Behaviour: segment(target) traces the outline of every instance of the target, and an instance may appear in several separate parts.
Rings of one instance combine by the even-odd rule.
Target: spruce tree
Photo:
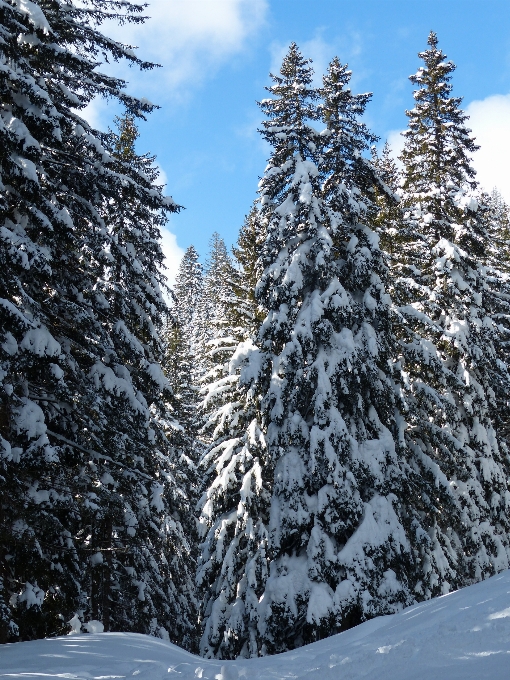
[[[336,60],[332,62],[322,90],[324,105],[319,108],[310,66],[293,43],[261,107],[267,116],[262,134],[274,149],[260,184],[261,206],[257,219],[266,234],[257,265],[256,301],[266,314],[255,342],[240,343],[230,366],[238,369],[242,399],[230,408],[235,418],[224,417],[216,432],[225,439],[208,457],[210,484],[203,501],[202,521],[208,531],[204,545],[202,588],[210,593],[204,615],[203,653],[223,658],[281,652],[356,624],[368,617],[398,609],[413,600],[407,576],[412,556],[401,513],[404,479],[390,359],[389,301],[384,289],[385,268],[376,234],[368,228],[378,178],[362,155],[373,138],[359,119],[370,97],[352,94],[347,87],[351,73]],[[311,125],[322,117],[328,128],[320,135]],[[231,425],[250,424],[241,432]]]
[[[384,184],[382,188],[378,182],[375,186],[375,201],[378,209],[374,217],[374,229],[380,237],[380,246],[388,258],[388,262],[391,268],[393,264],[393,253],[398,250],[403,227],[403,212],[400,203],[400,183],[401,177],[387,140],[379,156],[374,145],[371,150],[372,156],[372,164],[379,179]]]
[[[395,438],[397,433],[390,360],[389,302],[384,287],[385,269],[376,235],[368,226],[377,178],[363,154],[374,138],[359,120],[371,95],[353,95],[349,87],[351,73],[336,59],[330,64],[321,93],[323,102],[317,110],[308,67],[293,45],[272,92],[277,97],[262,104],[269,118],[265,125],[265,137],[275,149],[261,184],[262,206],[268,220],[268,233],[262,257],[265,268],[256,292],[259,300],[269,311],[258,338],[268,363],[262,405],[270,455],[275,468],[271,508],[271,576],[268,581],[261,614],[266,650],[282,651],[336,632],[377,614],[392,611],[411,601],[406,566],[410,560],[409,545],[399,513],[403,475]],[[320,137],[308,123],[321,115],[327,127]]]
[[[264,314],[255,297],[255,290],[258,279],[258,264],[261,248],[265,238],[264,224],[259,218],[259,210],[255,201],[245,220],[237,240],[237,245],[233,247],[234,265],[231,284],[232,288],[227,304],[227,317],[234,336],[239,342],[255,337],[264,318]]]
[[[436,34],[429,34],[429,48],[418,56],[426,62],[410,80],[417,86],[414,109],[408,111],[409,125],[405,135],[403,189],[404,222],[396,252],[398,271],[392,288],[400,320],[398,327],[404,373],[408,449],[413,453],[412,466],[422,480],[436,481],[437,494],[415,492],[423,524],[427,528],[419,554],[416,591],[418,597],[427,598],[480,579],[507,567],[508,497],[508,462],[498,439],[495,388],[508,382],[507,367],[497,360],[495,346],[498,331],[490,318],[493,298],[482,261],[488,237],[473,193],[476,185],[469,155],[477,148],[465,124],[467,117],[460,107],[462,99],[452,96],[451,75],[455,67],[438,47]]]
[[[87,375],[96,355],[101,333],[97,325],[94,287],[100,273],[99,257],[105,241],[104,225],[95,206],[97,191],[103,184],[97,169],[104,167],[105,150],[73,108],[82,108],[98,93],[122,97],[131,109],[150,108],[121,93],[123,82],[95,72],[97,50],[103,48],[118,57],[139,63],[123,46],[108,42],[91,24],[104,13],[92,7],[92,13],[60,3],[29,3],[1,2],[0,17],[3,33],[0,49],[5,66],[0,75],[2,95],[1,157],[2,263],[1,285],[2,381],[2,481],[10,491],[9,502],[3,495],[0,515],[3,598],[10,610],[1,627],[1,640],[17,634],[24,639],[63,632],[80,603],[82,563],[72,532],[81,514],[74,487],[74,477],[83,463],[80,449],[65,446],[65,439],[78,440],[74,433],[94,431],[90,415],[93,400]],[[123,2],[129,19],[136,19],[136,7]]]
[[[193,359],[194,364],[198,358],[201,324],[200,313],[203,294],[203,268],[199,260],[199,255],[192,244],[186,251],[181,261],[173,290],[173,296],[172,313],[182,329],[188,352]],[[196,366],[192,368],[194,380],[199,378]]]
[[[191,461],[196,462],[198,455],[197,440],[200,423],[198,408],[200,401],[199,391],[200,387],[199,382],[201,375],[199,367],[200,347],[200,309],[203,293],[203,273],[198,254],[193,245],[186,250],[181,261],[172,292],[172,303],[168,317],[165,335],[167,346],[165,365],[172,387],[175,399],[175,416],[181,427],[186,443],[182,448],[182,453]]]
[[[510,365],[510,258],[509,254],[510,238],[510,208],[496,188],[489,194],[481,192],[479,199],[482,220],[488,236],[486,249],[482,260],[487,269],[487,276],[492,295],[491,317],[496,326],[497,332],[495,340],[496,349],[499,360],[508,366]],[[496,418],[500,424],[499,433],[505,444],[507,451],[510,450],[510,408],[508,386],[505,380],[501,380],[495,387],[496,399]]]
[[[202,654],[209,657],[235,658],[239,656],[257,656],[259,652],[257,621],[258,602],[268,575],[266,554],[269,493],[266,480],[262,477],[263,466],[267,464],[265,440],[259,424],[257,402],[250,390],[250,374],[246,370],[249,358],[256,349],[253,342],[261,322],[261,313],[254,296],[263,227],[257,208],[253,206],[240,232],[237,245],[233,250],[236,267],[229,266],[230,279],[228,288],[223,281],[222,311],[216,339],[212,345],[215,363],[210,380],[204,384],[202,410],[204,417],[203,435],[208,444],[200,463],[203,477],[203,491],[199,506],[202,539],[197,575],[198,592],[202,607],[203,631],[200,649]]]
[[[209,240],[209,252],[205,264],[203,286],[203,293],[199,302],[198,327],[198,364],[202,379],[209,383],[214,374],[214,367],[222,363],[219,354],[218,341],[221,337],[229,335],[226,314],[226,305],[230,292],[233,273],[233,265],[224,241],[216,231]]]
[[[112,136],[112,169],[123,181],[117,195],[102,202],[102,214],[110,240],[104,280],[96,285],[108,311],[101,321],[108,338],[105,356],[91,368],[97,390],[98,418],[102,430],[95,436],[113,463],[107,471],[102,471],[108,482],[89,474],[87,481],[96,492],[98,507],[88,517],[92,539],[102,557],[91,571],[90,606],[84,614],[102,621],[106,630],[136,630],[168,636],[185,644],[193,628],[195,615],[191,571],[190,548],[182,526],[183,515],[188,518],[191,500],[183,495],[180,442],[168,441],[167,406],[172,398],[169,384],[162,371],[163,353],[162,332],[166,306],[162,296],[165,281],[161,271],[163,256],[160,244],[160,229],[166,221],[166,210],[179,210],[171,199],[165,198],[156,184],[158,173],[150,156],[139,156],[134,149],[138,134],[134,119],[128,114],[117,120],[118,133]]]
[[[122,159],[118,149],[130,147],[124,139],[95,131],[77,113],[97,95],[116,98],[124,104],[132,120],[154,107],[123,93],[124,81],[106,76],[97,69],[99,53],[150,69],[127,47],[104,36],[98,26],[106,19],[141,22],[142,6],[124,0],[100,3],[86,0],[78,6],[57,2],[16,3],[9,0],[0,4],[3,37],[0,49],[5,66],[0,75],[2,128],[1,133],[2,271],[1,275],[2,479],[11,496],[0,500],[1,639],[28,639],[66,632],[69,619],[100,617],[107,626],[165,635],[165,629],[179,631],[189,604],[170,610],[177,599],[168,577],[185,575],[185,555],[174,510],[181,502],[160,425],[165,386],[158,364],[160,314],[164,308],[154,268],[162,259],[157,232],[165,211],[175,211],[178,207],[153,186],[156,173],[148,159]],[[170,547],[175,551],[170,562],[155,566],[154,557]]]
[[[198,365],[200,331],[199,316],[203,287],[202,265],[198,262],[198,254],[192,245],[186,251],[181,261],[172,292],[172,304],[168,313],[164,337],[166,345],[164,367],[172,388],[173,398],[169,405],[175,426],[171,422],[168,432],[171,441],[179,456],[180,463],[178,469],[181,487],[186,493],[189,511],[183,518],[194,561],[197,557],[198,544],[196,532],[195,507],[198,497],[197,463],[202,451],[202,445],[199,439],[201,420],[199,409],[200,401],[200,371]]]

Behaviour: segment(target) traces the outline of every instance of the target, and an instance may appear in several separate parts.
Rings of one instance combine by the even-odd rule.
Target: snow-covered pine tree
[[[189,501],[190,512],[183,518],[193,554],[193,559],[197,557],[198,544],[196,532],[195,506],[198,499],[197,476],[196,465],[202,452],[202,445],[198,438],[201,424],[200,406],[200,372],[197,359],[199,350],[200,328],[200,307],[203,288],[203,276],[202,269],[196,249],[191,245],[186,251],[181,261],[172,292],[172,304],[167,316],[167,321],[164,336],[166,346],[164,364],[164,369],[172,387],[173,399],[170,405],[172,415],[178,426],[169,430],[169,436],[180,457],[179,475]]]
[[[209,442],[208,436],[211,403],[207,396],[212,386],[228,374],[228,364],[236,346],[228,311],[231,306],[230,301],[232,296],[235,273],[234,266],[223,239],[215,231],[210,240],[210,248],[205,269],[203,292],[199,306],[199,316],[198,365],[201,372],[199,379],[203,400],[201,405],[202,421],[205,425],[202,430],[202,439],[206,446]]]
[[[410,328],[407,318],[401,311],[402,304],[406,310],[408,292],[405,287],[411,280],[408,276],[410,264],[405,253],[409,243],[416,239],[415,225],[404,212],[402,201],[401,176],[387,142],[380,156],[372,149],[372,163],[379,177],[390,192],[376,185],[376,201],[378,208],[373,224],[381,239],[381,248],[385,253],[389,268],[387,289],[392,299],[391,316],[393,332],[398,345],[392,351],[400,375],[395,374],[396,383],[400,386],[400,408],[409,422],[403,423],[406,458],[407,496],[404,500],[406,521],[413,550],[413,570],[409,572],[409,578],[414,587],[417,598],[430,597],[431,592],[439,593],[460,583],[450,566],[460,543],[454,540],[455,548],[450,547],[452,529],[460,522],[459,510],[453,498],[446,479],[437,464],[423,452],[427,447],[424,442],[432,442],[429,452],[436,446],[447,446],[452,442],[449,432],[436,427],[431,421],[430,405],[448,411],[452,405],[433,388],[434,383],[442,384],[441,367],[436,377],[437,367],[430,359],[430,341],[421,337],[416,327]],[[430,368],[418,384],[409,381],[407,372],[420,358]]]
[[[270,495],[262,471],[265,461],[265,441],[257,419],[258,404],[250,390],[250,375],[244,372],[248,357],[256,350],[252,341],[260,326],[261,313],[254,296],[261,242],[264,227],[255,204],[243,224],[234,253],[236,267],[230,267],[230,289],[224,289],[222,323],[217,330],[217,337],[212,346],[217,357],[211,380],[205,384],[202,408],[205,418],[203,433],[209,443],[199,466],[203,471],[203,492],[199,507],[203,542],[198,566],[197,581],[202,609],[201,616],[203,627],[201,650],[202,655],[226,658],[258,655],[257,607],[267,576],[267,524]]]
[[[385,186],[375,185],[375,202],[378,208],[374,220],[374,229],[379,235],[381,248],[388,257],[391,269],[392,255],[399,246],[399,239],[402,232],[403,214],[400,204],[399,190],[401,177],[396,163],[393,157],[390,145],[386,140],[380,155],[378,155],[376,146],[372,146],[372,164],[380,180]]]
[[[231,286],[232,286],[231,296],[227,301],[227,317],[234,336],[239,342],[255,337],[265,316],[263,311],[259,306],[255,297],[255,290],[258,279],[258,265],[261,248],[265,238],[264,224],[259,217],[259,209],[255,201],[250,211],[246,217],[237,240],[237,245],[233,247],[234,263]]]
[[[199,303],[198,326],[198,367],[201,372],[200,379],[210,382],[213,377],[214,367],[219,364],[223,365],[220,355],[223,351],[218,347],[222,344],[221,337],[230,336],[226,316],[227,301],[230,295],[233,272],[233,264],[223,239],[216,231],[209,240],[209,251],[204,268],[203,291]]]
[[[493,304],[491,310],[491,317],[495,323],[498,331],[495,341],[498,357],[509,367],[510,365],[510,209],[498,190],[494,189],[490,194],[482,192],[479,198],[482,220],[488,235],[487,246],[484,254],[483,261],[487,268],[488,281],[493,295]],[[496,412],[500,425],[499,432],[504,440],[508,450],[510,450],[510,408],[508,386],[504,380],[496,391]]]
[[[319,110],[310,66],[293,43],[270,90],[273,97],[260,103],[266,117],[263,134],[274,150],[260,185],[261,210],[257,218],[267,234],[257,266],[263,271],[256,289],[257,303],[268,311],[254,346],[251,342],[240,345],[231,364],[240,369],[240,381],[253,412],[248,429],[230,441],[227,430],[224,443],[209,453],[213,480],[204,499],[202,520],[208,529],[201,576],[213,591],[204,614],[203,653],[224,658],[280,652],[332,633],[375,614],[393,611],[412,599],[405,574],[412,556],[405,530],[399,518],[399,495],[405,483],[393,435],[396,429],[389,351],[388,302],[383,283],[385,270],[376,235],[363,223],[374,208],[369,199],[377,180],[369,163],[360,156],[373,138],[358,120],[369,97],[352,95],[346,87],[351,74],[335,60],[324,81],[325,106]],[[328,128],[321,136],[310,126],[323,112]],[[252,530],[254,509],[259,520],[256,533]]]
[[[499,445],[495,415],[495,388],[508,380],[506,367],[496,360],[495,343],[497,331],[490,317],[493,300],[482,260],[488,239],[473,192],[476,185],[469,155],[477,148],[465,124],[467,117],[460,107],[461,99],[451,96],[451,75],[455,67],[437,46],[437,37],[432,31],[428,40],[429,48],[419,55],[426,63],[410,79],[416,86],[414,108],[407,112],[409,127],[405,133],[403,195],[406,225],[395,252],[400,268],[392,286],[401,321],[399,328],[407,398],[407,445],[414,455],[413,466],[423,479],[437,482],[437,495],[416,492],[415,496],[427,534],[423,538],[418,574],[417,596],[426,598],[445,592],[452,587],[476,581],[508,566],[508,525],[509,521],[508,462]]]
[[[397,431],[390,364],[389,301],[384,288],[385,267],[375,233],[367,226],[377,180],[370,164],[362,155],[374,138],[359,120],[371,95],[353,95],[349,87],[351,73],[336,59],[330,64],[321,93],[324,101],[319,110],[315,104],[317,94],[311,87],[311,69],[293,44],[271,91],[275,97],[261,103],[269,120],[264,123],[264,137],[275,148],[261,183],[262,212],[268,223],[262,261],[265,269],[257,288],[257,299],[268,311],[257,341],[263,353],[262,408],[270,459],[275,467],[270,526],[271,573],[260,608],[263,650],[275,652],[294,647],[353,625],[366,618],[396,609],[413,600],[406,577],[411,557],[409,543],[399,515],[401,489],[405,484],[395,438]],[[309,123],[322,115],[327,129],[319,136]]]
[[[95,206],[99,171],[104,165],[103,147],[71,107],[82,108],[98,93],[122,97],[129,107],[138,109],[143,105],[121,93],[123,82],[97,73],[95,55],[100,48],[136,63],[142,63],[125,48],[102,37],[92,26],[103,12],[94,7],[91,13],[62,3],[1,1],[0,23],[2,27],[0,88],[1,92],[0,195],[2,219],[1,275],[2,395],[2,480],[10,495],[1,494],[0,560],[7,614],[0,627],[2,641],[17,635],[24,639],[62,632],[79,604],[81,565],[71,532],[81,514],[73,488],[74,476],[84,462],[80,448],[61,446],[67,437],[77,442],[76,431],[91,431],[90,405],[93,401],[87,380],[88,369],[94,360],[98,338],[93,290],[100,268],[98,258],[106,236]],[[136,18],[136,8],[124,4],[131,18]]]
[[[110,460],[96,475],[88,473],[86,481],[97,494],[96,506],[82,520],[97,552],[92,558],[90,604],[84,616],[102,620],[106,630],[137,630],[167,636],[185,645],[194,627],[195,614],[191,570],[190,548],[182,524],[182,516],[189,517],[190,503],[182,486],[180,445],[168,440],[167,405],[172,399],[170,386],[162,371],[163,345],[161,336],[166,309],[162,293],[165,282],[161,269],[163,255],[160,244],[160,229],[166,220],[166,211],[175,212],[178,208],[156,183],[159,174],[150,156],[138,156],[135,150],[137,131],[133,117],[128,114],[117,120],[119,133],[111,138],[112,170],[122,181],[116,197],[106,196],[101,209],[109,238],[104,280],[97,283],[97,293],[102,296],[105,309],[101,322],[108,341],[103,358],[95,363],[91,371],[97,392],[99,430],[96,443]]]
[[[181,261],[172,292],[172,304],[167,319],[165,338],[167,349],[165,360],[165,369],[170,381],[174,395],[175,416],[181,427],[182,446],[181,451],[190,464],[194,465],[199,458],[198,433],[201,422],[198,410],[200,399],[199,393],[201,373],[199,365],[201,330],[200,318],[203,290],[203,272],[196,249],[191,244],[186,251]]]
[[[194,246],[190,245],[187,249],[181,261],[173,289],[173,299],[172,312],[182,331],[183,337],[192,366],[190,376],[195,383],[200,377],[197,371],[196,365],[199,352],[199,346],[201,327],[200,315],[204,284],[203,268],[199,260],[199,256]]]
[[[109,254],[116,238],[104,221],[110,199],[113,206],[124,191],[143,204],[155,177],[137,177],[137,170],[116,173],[119,162],[109,136],[93,131],[75,110],[83,108],[97,95],[121,99],[131,116],[140,116],[154,107],[123,93],[124,83],[97,70],[99,53],[149,69],[129,48],[104,36],[98,27],[105,18],[140,22],[142,7],[126,0],[97,2],[86,0],[78,5],[60,2],[17,2],[2,0],[0,7],[2,70],[0,74],[2,127],[0,131],[2,227],[1,270],[1,405],[2,482],[10,493],[0,499],[0,561],[2,573],[1,639],[32,638],[65,632],[68,622],[85,604],[91,566],[100,562],[98,548],[114,549],[117,529],[126,536],[135,534],[136,511],[124,515],[115,529],[109,530],[107,505],[112,499],[112,510],[119,519],[120,488],[135,479],[147,487],[144,527],[151,512],[161,528],[152,532],[161,545],[166,530],[174,536],[175,520],[166,513],[166,481],[151,476],[157,467],[162,473],[167,461],[143,460],[141,456],[120,460],[134,422],[108,426],[107,413],[117,400],[120,413],[135,412],[137,421],[143,421],[142,438],[152,436],[147,426],[149,403],[129,382],[122,347],[130,344],[120,327],[113,328],[115,296],[115,267],[122,259]],[[170,626],[173,614],[164,611],[171,599],[164,590],[156,594],[159,624]],[[140,309],[144,334],[159,311],[152,301]],[[147,335],[139,372],[152,372],[145,363],[158,344]],[[156,191],[147,206],[173,210],[175,206]],[[135,615],[131,622],[141,630],[154,630],[159,626]],[[146,244],[154,264],[159,250],[152,231]],[[104,525],[97,534],[89,532],[89,517],[99,519],[103,513]],[[139,278],[149,297],[154,280],[152,270]],[[156,393],[162,387],[156,367],[148,384]],[[106,276],[113,292],[109,301],[104,293]],[[125,260],[134,263],[130,246],[126,243]],[[142,598],[144,580],[135,593]],[[136,292],[133,309],[142,293]]]

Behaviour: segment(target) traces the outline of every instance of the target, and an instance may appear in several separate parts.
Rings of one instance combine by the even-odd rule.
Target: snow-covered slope
[[[143,635],[114,633],[80,635],[0,646],[0,678],[58,678],[92,680],[119,680],[126,677],[141,680],[194,680],[198,678],[213,680],[276,680],[304,678],[326,680],[354,680],[360,678],[376,680],[480,680],[484,678],[507,680],[510,676],[510,570],[482,583],[405,610],[399,614],[375,619],[343,633],[292,652],[266,658],[228,662],[203,660],[163,641]]]

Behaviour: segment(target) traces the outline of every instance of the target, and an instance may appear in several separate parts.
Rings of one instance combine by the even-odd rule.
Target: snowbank
[[[79,680],[112,680],[135,677],[139,680],[196,680],[277,680],[301,678],[327,680],[355,680],[359,678],[374,680],[505,680],[510,677],[510,571],[506,571],[482,583],[407,609],[396,615],[377,618],[336,636],[285,654],[259,659],[230,662],[204,660],[161,640],[142,635],[117,633],[78,635],[0,646],[0,678],[33,678]]]

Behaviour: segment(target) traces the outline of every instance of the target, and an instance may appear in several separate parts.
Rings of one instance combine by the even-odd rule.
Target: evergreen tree
[[[495,324],[498,331],[495,340],[497,355],[504,364],[510,366],[510,258],[509,254],[510,236],[510,209],[497,189],[493,189],[490,195],[482,192],[479,199],[482,220],[488,236],[483,262],[487,268],[488,283],[492,293],[492,300],[491,317]],[[501,380],[495,387],[496,399],[496,419],[500,424],[499,433],[505,444],[506,450],[510,450],[510,416],[508,386],[505,380]]]
[[[222,379],[228,371],[227,367],[236,345],[231,326],[228,312],[233,280],[235,274],[233,264],[223,240],[216,231],[212,236],[210,242],[210,248],[205,269],[203,294],[200,301],[199,310],[199,359],[197,363],[201,372],[199,379],[203,400],[201,406],[203,422],[202,436],[203,442],[208,443],[209,419],[211,405],[207,396],[213,384]]]
[[[332,633],[374,615],[396,610],[413,599],[406,574],[412,557],[404,525],[399,515],[404,477],[399,445],[395,446],[397,423],[390,357],[389,306],[384,286],[385,269],[376,235],[366,225],[373,210],[374,184],[380,183],[371,166],[361,155],[373,138],[359,119],[370,97],[352,95],[347,87],[351,74],[334,59],[324,81],[324,106],[318,107],[309,64],[293,43],[269,92],[274,96],[260,104],[267,117],[262,134],[274,149],[260,185],[261,209],[256,219],[266,234],[257,265],[256,303],[267,312],[254,346],[251,341],[240,343],[231,363],[231,373],[237,369],[242,398],[219,423],[213,440],[221,443],[207,455],[209,486],[203,500],[202,521],[207,532],[199,576],[209,596],[204,613],[203,654],[224,658],[280,652]],[[319,135],[310,124],[322,116],[328,128]]]
[[[11,491],[0,499],[1,640],[47,636],[65,632],[73,615],[102,618],[106,626],[166,635],[165,630],[183,630],[187,604],[170,611],[178,599],[168,576],[185,577],[185,553],[173,509],[182,501],[173,480],[167,442],[161,435],[162,402],[166,388],[158,363],[160,348],[158,328],[163,307],[155,268],[162,258],[157,238],[164,211],[175,211],[178,207],[153,186],[155,172],[148,159],[132,159],[129,141],[94,131],[77,113],[97,95],[120,99],[132,119],[154,107],[123,93],[124,81],[106,76],[97,69],[99,52],[150,69],[128,48],[100,33],[99,26],[106,19],[141,22],[142,6],[123,0],[102,3],[86,0],[78,6],[59,2],[18,3],[7,0],[0,3],[2,69],[0,79],[2,93],[0,143],[2,226],[0,314],[2,399],[1,404],[2,484]],[[160,553],[170,553],[173,565],[160,561]],[[129,123],[122,135],[129,137]]]
[[[203,632],[200,650],[203,655],[227,658],[258,655],[257,606],[267,575],[267,527],[269,494],[262,476],[262,467],[265,463],[265,440],[257,420],[257,403],[250,391],[250,376],[245,371],[250,354],[257,349],[251,343],[261,323],[261,314],[254,296],[257,277],[257,266],[263,229],[257,208],[253,206],[240,232],[237,245],[233,250],[237,266],[225,268],[230,274],[230,288],[223,287],[221,323],[212,346],[216,363],[203,390],[204,436],[209,444],[199,465],[203,471],[203,493],[199,504],[201,529],[203,540],[198,565],[197,582],[202,609]]]
[[[174,295],[173,314],[182,331],[187,350],[192,364],[196,364],[199,353],[199,345],[201,326],[200,312],[203,295],[203,268],[199,261],[199,255],[192,244],[186,251],[181,261],[173,290]],[[195,381],[200,377],[197,371],[196,365],[192,365],[192,374]]]
[[[233,278],[231,295],[227,305],[227,316],[234,335],[239,342],[255,337],[264,318],[264,315],[255,297],[255,290],[258,279],[258,262],[262,245],[265,237],[264,225],[259,218],[259,211],[255,202],[244,221],[238,237],[237,244],[233,249],[235,264],[232,273]]]
[[[161,269],[163,257],[160,244],[160,229],[166,220],[166,209],[178,210],[172,200],[164,197],[155,183],[159,174],[151,157],[136,155],[135,142],[138,135],[134,120],[129,114],[116,120],[120,132],[112,137],[112,171],[124,180],[114,199],[108,197],[102,204],[102,215],[110,237],[104,280],[97,287],[108,310],[101,322],[109,340],[104,357],[91,370],[98,393],[98,417],[102,429],[98,441],[113,463],[101,478],[89,475],[88,482],[95,491],[99,508],[83,519],[94,544],[105,549],[98,552],[103,559],[94,558],[90,587],[90,606],[84,614],[102,621],[106,630],[138,630],[166,636],[185,644],[193,628],[195,616],[189,545],[182,526],[182,515],[189,517],[190,499],[183,495],[180,442],[168,441],[167,405],[172,399],[170,387],[161,369],[163,358],[162,330],[166,307],[161,291],[165,284]]]
[[[218,347],[218,339],[229,335],[226,313],[227,302],[230,292],[233,275],[233,266],[224,241],[216,231],[210,239],[208,256],[205,265],[203,291],[199,304],[199,314],[198,363],[203,381],[210,382],[213,375],[215,366],[222,363],[218,354],[222,351]]]
[[[192,245],[186,251],[181,261],[173,290],[173,303],[169,311],[164,336],[166,344],[164,367],[172,388],[173,399],[169,407],[176,426],[169,428],[169,436],[175,449],[179,454],[178,474],[181,488],[185,490],[188,501],[188,511],[182,519],[185,526],[194,561],[197,557],[198,545],[194,510],[198,497],[197,463],[202,451],[202,446],[199,437],[201,418],[199,408],[200,404],[198,358],[200,330],[199,323],[199,314],[203,285],[202,267],[198,260],[198,254]]]
[[[482,260],[488,237],[473,192],[476,186],[469,155],[477,148],[465,124],[467,117],[460,108],[461,99],[451,96],[451,75],[455,67],[438,48],[436,34],[430,33],[427,50],[419,54],[425,63],[411,79],[416,86],[414,108],[407,112],[409,127],[405,133],[403,199],[406,215],[395,255],[399,261],[392,291],[402,320],[398,326],[405,380],[407,444],[414,457],[411,463],[421,479],[436,482],[437,494],[415,492],[423,524],[427,529],[420,551],[417,596],[427,598],[487,576],[507,566],[508,497],[508,463],[497,438],[498,422],[494,421],[497,385],[508,384],[506,366],[496,361],[495,342],[497,331],[489,316],[493,301]]]
[[[399,250],[399,241],[403,232],[403,213],[400,203],[400,173],[391,154],[391,149],[387,140],[379,157],[376,147],[372,146],[372,164],[380,181],[384,182],[384,188],[377,184],[375,186],[375,202],[378,209],[375,215],[373,225],[376,232],[380,237],[380,247],[388,257],[390,269],[393,265],[393,253]],[[398,263],[397,257],[394,264]]]
[[[165,367],[170,380],[174,396],[175,417],[180,426],[182,442],[180,449],[188,466],[196,463],[199,453],[197,438],[200,425],[198,410],[200,401],[199,392],[200,371],[198,367],[200,332],[200,308],[203,291],[203,281],[202,266],[198,260],[198,254],[192,245],[186,251],[181,261],[173,290],[173,302],[167,321],[165,336],[167,348],[165,362]]]
[[[277,98],[262,104],[270,119],[265,124],[265,136],[275,149],[261,184],[263,211],[268,215],[268,234],[263,253],[264,272],[256,292],[259,300],[269,311],[258,338],[269,368],[263,388],[263,416],[274,473],[271,509],[271,576],[268,581],[261,614],[266,650],[282,651],[346,628],[374,615],[393,611],[412,600],[406,575],[411,552],[399,512],[400,488],[404,482],[395,438],[396,428],[390,360],[389,302],[384,287],[385,268],[376,236],[368,227],[377,176],[362,155],[374,138],[359,120],[371,95],[353,95],[349,88],[350,72],[336,59],[330,64],[321,93],[324,102],[318,111],[313,103],[317,95],[310,89],[311,71],[293,45],[281,71],[284,77],[271,89]],[[319,138],[309,125],[320,113],[328,128]]]

